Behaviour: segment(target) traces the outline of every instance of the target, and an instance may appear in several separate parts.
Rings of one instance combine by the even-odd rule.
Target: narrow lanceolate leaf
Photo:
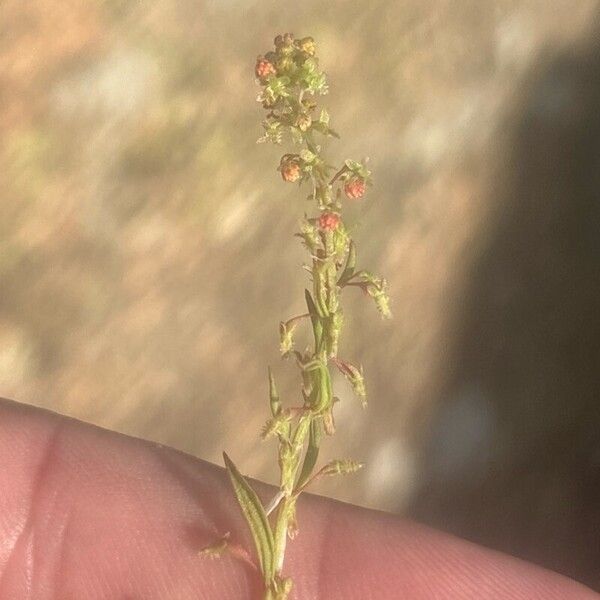
[[[307,482],[311,475],[318,458],[322,431],[321,421],[318,419],[313,419],[310,426],[308,445],[301,471],[296,487],[297,489],[302,487]]]
[[[304,414],[300,419],[296,430],[292,439],[292,447],[293,451],[301,450],[302,446],[302,442],[305,438],[306,434],[308,431],[312,420],[309,414]]]
[[[321,475],[351,474],[356,472],[361,469],[364,465],[354,460],[347,459],[345,460],[334,460],[328,463],[321,471]]]
[[[320,413],[326,411],[331,407],[333,400],[333,389],[329,369],[326,365],[321,364],[319,369],[314,372],[314,376],[316,379],[315,384],[318,390],[318,395],[311,407],[314,411]]]
[[[305,298],[311,321],[313,329],[316,346],[320,348],[323,332],[323,327],[321,319],[311,294],[310,294],[309,290],[305,289]]]
[[[351,240],[349,243],[348,257],[347,258],[345,267],[338,281],[338,286],[342,286],[346,284],[353,276],[355,271],[356,263],[356,250],[354,242]]]
[[[274,377],[271,369],[269,366],[268,370],[269,384],[269,390],[270,404],[271,410],[273,417],[277,417],[281,410],[281,403],[279,395],[276,386]]]
[[[251,531],[258,555],[261,570],[264,576],[265,584],[268,585],[272,579],[274,571],[274,537],[267,517],[261,502],[256,493],[238,470],[227,454],[223,453],[225,464],[237,499]]]

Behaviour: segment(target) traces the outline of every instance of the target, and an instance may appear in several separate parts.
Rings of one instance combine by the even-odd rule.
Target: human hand
[[[261,579],[248,562],[227,554],[215,561],[198,556],[198,550],[229,530],[233,544],[251,548],[250,536],[233,497],[224,470],[171,449],[110,432],[34,408],[0,400],[0,598],[8,600],[154,600],[236,600],[260,598]],[[393,600],[468,599],[513,600],[592,600],[599,595],[563,577],[390,515],[307,495],[301,498],[297,512],[303,527],[296,543],[291,546],[286,568],[296,581],[292,597],[303,600]],[[257,487],[264,499],[269,497],[268,485]]]

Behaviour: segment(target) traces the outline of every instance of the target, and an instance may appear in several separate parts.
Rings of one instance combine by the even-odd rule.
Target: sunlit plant
[[[302,384],[299,401],[289,406],[281,401],[271,369],[269,375],[270,418],[263,428],[262,439],[277,439],[280,474],[279,490],[266,506],[225,453],[224,459],[237,499],[251,531],[264,584],[263,600],[286,600],[292,587],[292,580],[283,573],[287,540],[297,535],[296,506],[298,496],[318,479],[330,475],[354,473],[363,465],[353,460],[334,460],[318,467],[318,457],[322,434],[333,435],[335,430],[333,411],[337,400],[332,385],[331,368],[337,368],[346,377],[364,406],[367,402],[362,366],[337,356],[343,321],[341,297],[345,289],[355,287],[369,295],[384,318],[391,317],[386,280],[356,266],[356,246],[342,218],[343,202],[361,200],[371,182],[371,174],[364,162],[346,159],[339,167],[331,165],[323,155],[318,136],[340,138],[330,125],[330,116],[324,108],[319,109],[316,98],[327,93],[327,77],[319,68],[314,39],[310,37],[295,39],[291,33],[275,37],[274,50],[258,57],[254,73],[261,88],[258,99],[267,113],[263,123],[264,133],[258,141],[279,144],[289,138],[298,150],[282,155],[278,169],[284,181],[308,187],[313,214],[304,216],[297,234],[311,257],[305,266],[313,286],[305,290],[306,312],[279,323],[281,357],[294,361],[299,370]],[[312,329],[314,345],[301,351],[295,347],[294,334],[303,322]],[[203,555],[216,556],[228,548],[227,536],[203,550]]]

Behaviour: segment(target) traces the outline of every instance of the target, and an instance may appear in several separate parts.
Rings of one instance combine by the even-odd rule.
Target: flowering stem
[[[317,469],[317,465],[322,434],[332,435],[335,431],[333,413],[335,401],[330,363],[340,370],[364,405],[366,395],[362,368],[337,357],[343,319],[340,295],[346,286],[360,286],[371,295],[384,318],[390,316],[386,281],[366,271],[355,271],[356,247],[342,220],[342,197],[358,201],[364,194],[371,175],[365,164],[348,159],[336,170],[324,158],[315,135],[339,137],[329,125],[329,116],[325,108],[316,116],[316,96],[327,93],[326,76],[319,70],[313,38],[296,39],[290,34],[275,37],[275,50],[257,58],[255,73],[262,90],[257,98],[268,111],[263,125],[265,133],[259,142],[281,143],[285,134],[291,135],[292,141],[301,148],[298,152],[284,154],[278,168],[285,182],[312,183],[312,194],[308,196],[316,205],[317,215],[310,217],[305,215],[298,234],[311,256],[311,264],[304,266],[312,278],[312,291],[304,290],[308,312],[280,322],[280,347],[282,358],[295,357],[302,381],[302,405],[284,409],[272,373],[269,369],[269,392],[272,417],[263,428],[262,438],[276,437],[278,441],[278,460],[280,471],[279,491],[266,508],[226,454],[225,460],[236,495],[252,533],[265,585],[264,600],[286,600],[292,587],[292,580],[283,576],[287,538],[296,536],[296,500],[310,484],[323,475],[353,473],[363,465],[352,460],[335,460]],[[294,334],[298,324],[309,318],[314,341],[313,348],[300,352],[294,348]]]

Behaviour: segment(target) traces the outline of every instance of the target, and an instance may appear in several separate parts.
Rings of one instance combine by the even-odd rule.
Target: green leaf
[[[353,276],[355,272],[356,262],[356,250],[354,242],[350,239],[349,245],[348,254],[345,267],[343,272],[338,281],[338,285],[342,286],[350,280]]]
[[[328,136],[332,136],[339,139],[340,137],[338,133],[332,129],[326,124],[322,122],[318,121],[313,121],[312,125],[312,129],[317,131],[323,135]]]
[[[272,371],[270,367],[268,367],[269,387],[269,392],[271,412],[274,417],[278,416],[281,411],[281,403],[279,395],[276,386],[275,380]]]
[[[321,122],[317,121],[314,121],[312,125],[312,129],[313,129],[324,135],[328,134],[329,130],[328,126]]]
[[[235,494],[252,534],[266,586],[270,585],[274,572],[274,537],[267,517],[261,502],[256,493],[245,479],[225,452],[223,454],[225,463]]]
[[[310,316],[312,324],[316,345],[318,347],[320,347],[322,338],[323,331],[323,327],[320,315],[309,291],[305,288],[305,297],[307,306]]]
[[[339,344],[339,340],[343,323],[343,312],[341,308],[337,308],[339,309],[331,315],[325,328],[326,334],[326,339],[328,354],[331,358],[337,356]]]
[[[296,431],[294,433],[292,440],[292,448],[295,452],[299,448],[301,448],[306,435],[312,422],[311,418],[307,413],[300,418]]]
[[[363,468],[363,464],[350,459],[345,459],[343,460],[334,460],[325,465],[321,471],[322,475],[352,474]]]
[[[301,471],[296,487],[297,489],[303,486],[307,482],[311,475],[318,458],[319,452],[320,442],[322,434],[322,425],[320,419],[313,419],[310,426],[309,439],[308,445]]]
[[[311,408],[317,412],[323,412],[329,409],[333,402],[333,391],[330,372],[328,367],[324,364],[321,364],[320,368],[315,372],[315,376],[317,379],[319,393],[316,401]]]
[[[342,222],[333,233],[333,246],[336,263],[341,263],[345,256],[350,250],[349,248],[351,240],[346,229]]]

